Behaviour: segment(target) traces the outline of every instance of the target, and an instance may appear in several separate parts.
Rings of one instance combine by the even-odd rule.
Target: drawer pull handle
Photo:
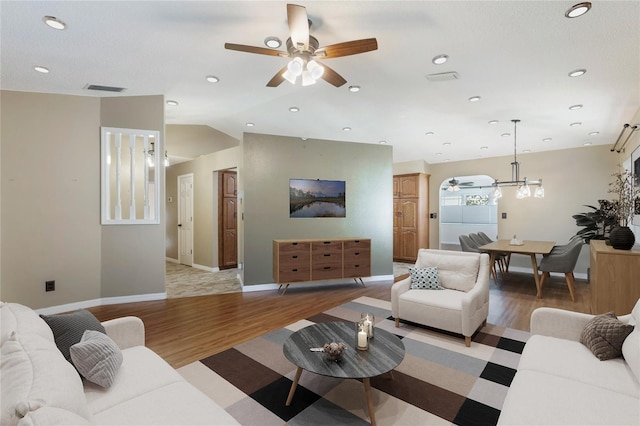
[[[323,244],[331,244],[331,242],[330,241],[327,241],[323,242]]]
[[[296,272],[299,270],[297,269],[292,269],[292,272]]]
[[[331,256],[331,254],[325,254],[322,256],[327,257]]]
[[[360,243],[360,240],[354,240],[355,243]]]
[[[360,265],[355,265],[356,268],[360,267]]]
[[[355,255],[360,255],[360,253],[358,252],[356,252]]]
[[[298,243],[297,242],[293,242],[292,245],[298,245]]]
[[[325,266],[323,269],[327,270],[332,268],[329,266]]]
[[[299,258],[297,257],[299,256],[295,255],[291,257],[294,259]]]

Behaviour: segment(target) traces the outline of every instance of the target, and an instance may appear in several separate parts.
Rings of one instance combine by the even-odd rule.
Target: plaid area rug
[[[296,369],[283,355],[282,346],[290,334],[312,323],[343,320],[356,322],[363,311],[375,314],[376,326],[391,332],[402,339],[406,352],[404,359],[391,375],[387,374],[371,379],[372,395],[378,425],[492,425],[496,423],[509,386],[515,374],[521,352],[530,333],[488,324],[475,335],[470,348],[465,347],[463,337],[407,323],[395,328],[388,302],[363,296],[351,302],[246,342],[228,350],[183,367],[178,370],[186,379],[207,394],[243,425],[361,425],[370,424],[362,381],[337,379],[303,372],[291,404],[286,408],[285,403]]]

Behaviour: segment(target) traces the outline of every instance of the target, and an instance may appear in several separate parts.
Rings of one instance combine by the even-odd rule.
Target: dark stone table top
[[[369,340],[369,349],[364,351],[356,349],[356,334],[355,323],[349,322],[326,322],[308,326],[292,334],[284,343],[283,350],[285,357],[291,362],[307,371],[322,375],[339,378],[368,378],[377,376],[393,370],[404,358],[405,350],[404,345],[398,337],[391,333],[375,327],[374,337]],[[346,347],[340,361],[330,361],[325,352],[312,352],[310,348],[322,347],[325,343],[342,342]]]

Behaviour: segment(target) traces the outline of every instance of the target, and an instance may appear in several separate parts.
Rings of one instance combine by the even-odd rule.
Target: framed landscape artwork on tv
[[[345,181],[312,179],[290,179],[289,185],[290,203],[290,218],[306,218],[321,217],[342,218],[346,217],[346,207],[345,203],[346,195],[346,185]]]

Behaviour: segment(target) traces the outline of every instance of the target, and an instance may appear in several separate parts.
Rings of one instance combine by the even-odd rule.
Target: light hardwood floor
[[[389,301],[391,281],[367,283],[365,288],[358,285],[328,285],[321,287],[312,287],[301,284],[290,287],[284,296],[272,291],[237,293],[169,299],[157,301],[101,306],[88,309],[101,321],[127,315],[139,316],[144,322],[146,329],[146,344],[176,368],[180,367],[232,347],[237,344],[360,297],[367,296]],[[528,331],[530,314],[536,308],[542,306],[556,307],[590,314],[589,284],[582,280],[576,280],[576,303],[572,302],[563,278],[552,277],[545,286],[542,299],[537,299],[532,274],[509,273],[506,282],[491,285],[489,323]]]

